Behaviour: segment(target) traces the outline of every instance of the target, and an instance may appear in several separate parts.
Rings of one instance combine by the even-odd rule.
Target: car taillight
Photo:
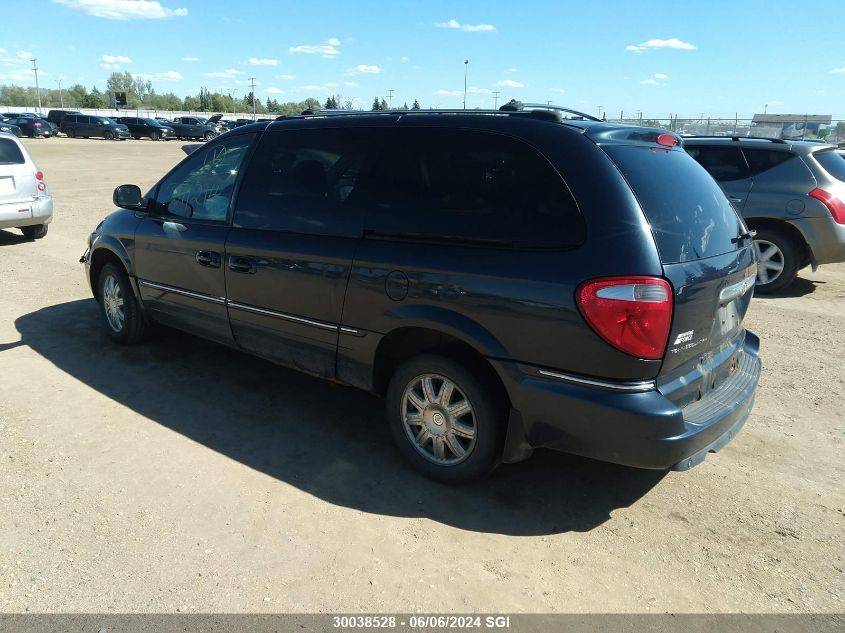
[[[37,189],[40,191],[46,191],[46,185],[43,179],[43,173],[40,171],[35,171],[35,178],[37,182]]]
[[[643,276],[604,278],[586,282],[576,290],[577,304],[582,315],[595,332],[615,348],[636,357],[646,359],[659,359],[663,357],[669,336],[673,311],[673,293],[670,284],[662,278]]]
[[[820,188],[816,188],[808,193],[808,195],[822,202],[828,210],[836,223],[841,224],[845,224],[845,203],[840,199],[834,195]]]
[[[671,134],[666,133],[662,133],[657,136],[656,142],[661,145],[669,147],[673,147],[679,144],[679,139],[675,136]]]

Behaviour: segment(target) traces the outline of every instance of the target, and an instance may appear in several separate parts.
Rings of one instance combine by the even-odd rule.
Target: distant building
[[[785,139],[816,138],[826,136],[826,127],[832,123],[832,115],[784,114],[754,114],[752,121],[752,136],[772,136]]]

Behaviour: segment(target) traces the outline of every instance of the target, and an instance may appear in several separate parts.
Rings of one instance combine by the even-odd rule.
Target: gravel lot
[[[111,189],[123,182],[149,186],[182,156],[179,142],[73,140],[60,138],[25,142],[53,191],[56,217],[45,240],[27,243],[14,229],[0,234],[0,611],[97,612],[358,612],[414,611],[437,612],[843,612],[845,608],[845,421],[845,264],[804,271],[788,296],[754,300],[746,324],[762,337],[764,373],[750,420],[735,441],[689,473],[639,471],[543,451],[527,462],[501,468],[487,481],[454,490],[423,480],[404,467],[394,451],[381,416],[381,402],[361,392],[319,381],[189,336],[170,333],[143,347],[121,348],[107,342],[78,260],[89,232],[111,208]]]

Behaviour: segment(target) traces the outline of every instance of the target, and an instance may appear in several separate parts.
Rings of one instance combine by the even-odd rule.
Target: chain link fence
[[[713,118],[709,117],[693,118],[651,118],[643,116],[634,118],[612,119],[607,121],[627,124],[661,128],[685,135],[725,136],[782,138],[792,140],[821,140],[831,143],[845,143],[845,120],[834,120],[829,124],[816,124],[799,119],[786,123],[757,123],[748,118]]]

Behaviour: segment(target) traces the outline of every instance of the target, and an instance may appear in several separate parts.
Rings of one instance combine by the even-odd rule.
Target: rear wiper
[[[736,237],[732,238],[731,241],[733,243],[738,243],[745,240],[749,239],[753,239],[756,235],[756,231],[752,230],[749,230],[743,233],[742,233]]]

